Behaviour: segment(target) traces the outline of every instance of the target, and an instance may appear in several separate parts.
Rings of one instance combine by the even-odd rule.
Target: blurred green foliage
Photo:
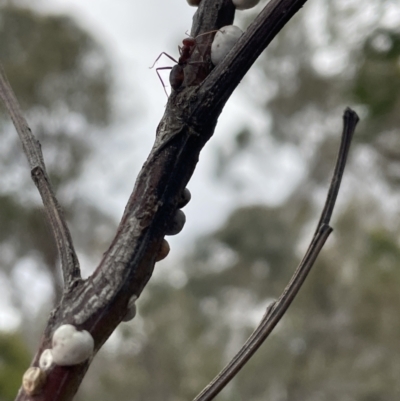
[[[105,124],[110,120],[110,108],[108,96],[109,86],[109,66],[106,61],[102,50],[89,34],[83,30],[69,17],[40,15],[28,9],[11,6],[2,6],[0,13],[0,57],[8,77],[24,109],[35,108],[42,106],[49,110],[55,110],[60,107],[66,107],[68,111],[82,114],[90,123]]]
[[[0,332],[0,399],[3,401],[12,401],[14,398],[21,384],[22,376],[30,362],[31,356],[24,341],[18,333],[10,333]]]
[[[320,11],[305,7],[276,38],[257,67],[264,86],[270,90],[261,103],[271,122],[268,134],[276,146],[295,145],[303,158],[306,173],[287,199],[278,206],[252,204],[234,210],[219,230],[199,239],[182,263],[173,267],[174,272],[151,281],[138,302],[139,316],[131,323],[121,325],[110,344],[96,358],[78,395],[77,400],[162,400],[181,401],[193,398],[230,359],[254,328],[271,299],[278,297],[294,270],[316,223],[321,206],[321,191],[327,187],[337,149],[341,113],[345,105],[355,103],[363,118],[357,133],[345,179],[342,201],[335,213],[334,232],[300,294],[281,323],[258,353],[217,399],[263,401],[303,400],[318,401],[397,401],[400,390],[400,346],[398,341],[400,298],[399,202],[390,202],[400,182],[399,99],[400,33],[384,24],[385,1],[369,0],[368,4],[377,10],[375,19],[367,24],[358,14],[364,3],[329,1],[319,3]],[[31,11],[9,6],[1,10],[0,57],[5,59],[10,80],[26,109],[30,110],[43,143],[54,143],[53,177],[61,187],[78,176],[88,148],[82,137],[54,124],[60,117],[59,104],[69,118],[80,112],[87,123],[101,126],[109,120],[107,65],[104,54],[91,37],[68,18],[37,15]],[[0,195],[0,240],[3,245],[12,244],[16,257],[6,263],[10,272],[20,256],[37,249],[48,266],[54,265],[56,256],[36,208],[28,208],[12,194],[5,193]],[[219,152],[225,159],[218,165],[221,184],[230,178],[225,172],[237,161],[236,156],[248,152],[256,161],[259,136],[245,126],[232,140],[231,153]],[[69,215],[75,227],[87,226],[87,235],[80,236],[87,249],[91,249],[92,226],[106,219],[101,212],[72,202]],[[103,61],[96,76],[90,68],[93,52]],[[38,117],[34,110],[45,107],[48,113]],[[20,365],[17,355],[8,366]],[[0,400],[3,395],[0,379]],[[62,167],[66,154],[68,162]],[[49,128],[49,114],[53,123]]]
[[[216,400],[280,401],[285,400],[338,401],[396,401],[399,394],[400,355],[398,342],[400,299],[399,201],[394,206],[392,196],[398,188],[400,152],[398,111],[399,99],[399,32],[384,25],[384,1],[371,0],[368,5],[376,8],[376,19],[363,25],[359,11],[363,3],[347,4],[331,0],[319,3],[320,18],[316,19],[316,10],[307,8],[295,17],[273,42],[258,66],[269,92],[264,101],[265,112],[271,120],[271,130],[265,134],[274,139],[275,146],[295,145],[303,155],[306,173],[287,199],[279,206],[255,205],[241,207],[233,211],[221,228],[207,236],[200,238],[181,266],[175,266],[185,278],[175,282],[173,273],[166,281],[151,282],[139,302],[139,317],[133,324],[120,327],[124,337],[117,351],[105,351],[100,355],[80,394],[82,400],[94,391],[96,400],[105,400],[118,394],[118,399],[155,399],[177,401],[189,399],[202,389],[236,352],[255,326],[270,300],[279,296],[294,270],[321,211],[321,193],[326,190],[331,174],[341,131],[340,116],[348,103],[361,113],[362,121],[358,128],[333,224],[335,230],[294,304],[266,343]],[[245,126],[230,143],[221,145],[216,174],[223,185],[231,178],[228,170],[238,162],[238,155],[249,153],[256,160],[260,155],[259,135]],[[98,373],[109,363],[127,366],[113,376],[119,384],[110,392],[105,387],[95,390]],[[252,96],[251,80],[243,90]],[[379,183],[382,192],[370,190]]]
[[[367,38],[364,46],[363,53],[364,59],[360,66],[355,80],[354,93],[357,100],[363,104],[368,105],[369,113],[369,119],[373,120],[381,118],[395,110],[398,110],[399,103],[400,81],[400,68],[399,64],[400,50],[400,32],[384,29],[377,29]]]
[[[102,47],[84,30],[77,25],[70,17],[41,14],[19,6],[13,2],[0,4],[0,58],[10,82],[28,118],[29,124],[43,146],[46,163],[51,180],[58,191],[69,186],[79,177],[90,150],[89,137],[91,132],[109,123],[111,118],[110,89],[112,84],[108,58]],[[10,276],[19,258],[28,256],[37,260],[39,267],[48,271],[56,289],[56,297],[60,296],[60,275],[57,264],[58,256],[43,210],[29,196],[29,189],[33,186],[28,173],[18,176],[19,166],[27,166],[20,145],[7,116],[2,108],[0,115],[0,135],[3,145],[0,151],[0,169],[9,172],[0,178],[0,222],[1,226],[0,245],[4,251],[0,253],[0,263],[3,272]],[[114,225],[109,218],[82,200],[77,205],[73,205],[75,198],[71,197],[70,204],[65,204],[68,218],[75,221],[86,221],[86,226],[81,228],[92,232],[105,221],[110,224],[109,232]],[[88,252],[96,241],[83,239],[82,243]],[[75,233],[79,237],[87,238],[78,229]]]

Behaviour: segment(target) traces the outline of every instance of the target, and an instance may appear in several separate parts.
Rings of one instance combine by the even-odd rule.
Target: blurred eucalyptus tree
[[[228,360],[250,332],[268,301],[278,296],[294,269],[300,248],[318,209],[320,189],[326,186],[335,156],[338,130],[337,117],[346,104],[356,102],[365,120],[357,136],[351,164],[346,179],[348,183],[335,228],[334,242],[325,251],[301,294],[273,336],[235,380],[232,386],[219,396],[220,400],[322,400],[395,401],[400,393],[398,382],[400,360],[397,339],[400,302],[399,279],[399,201],[394,203],[385,195],[398,189],[399,135],[398,107],[400,98],[399,33],[392,19],[400,6],[380,0],[344,2],[339,0],[310,2],[277,37],[256,67],[263,75],[266,92],[256,99],[250,79],[241,90],[253,103],[262,102],[272,127],[265,134],[274,140],[275,146],[295,145],[302,157],[306,172],[285,201],[279,206],[251,205],[235,210],[220,230],[200,239],[179,268],[186,278],[179,284],[173,279],[148,285],[149,296],[142,299],[139,308],[145,319],[133,327],[122,327],[122,344],[129,353],[104,353],[94,370],[115,364],[128,366],[116,375],[119,384],[117,392],[119,400],[131,399],[129,388],[134,387],[136,399],[165,399],[179,401],[192,397]],[[231,146],[224,143],[216,176],[225,185],[230,180],[229,170],[237,161],[239,155],[253,151],[259,139],[249,127],[239,131]],[[93,388],[94,378],[89,376],[80,396],[85,400]],[[112,396],[105,384],[94,398],[106,400]],[[253,152],[254,160],[264,155]]]
[[[79,175],[90,150],[90,133],[95,128],[99,129],[109,123],[111,116],[110,93],[110,66],[104,51],[88,33],[84,31],[69,17],[42,15],[8,2],[0,8],[0,58],[31,125],[45,149],[50,177],[60,192],[70,187]],[[26,189],[34,188],[27,173],[17,174],[26,169],[18,140],[6,115],[0,114],[2,142],[0,162],[4,173],[0,179],[0,221],[3,228],[0,246],[9,250],[0,254],[2,270],[10,272],[17,259],[27,255],[40,259],[42,264],[51,272],[54,281],[58,283],[57,262],[57,251],[53,245],[50,233],[45,225],[36,194]],[[67,209],[71,219],[85,218],[88,224],[87,230],[91,231],[90,224],[94,223],[96,215],[101,213],[80,199],[79,203]],[[77,201],[76,197],[69,195],[70,206]],[[2,255],[14,255],[8,258]]]
[[[347,2],[330,0],[312,2],[281,32],[258,65],[269,93],[260,101],[271,121],[271,129],[265,134],[274,139],[276,147],[294,143],[301,154],[307,173],[280,206],[251,205],[235,210],[220,229],[200,239],[181,265],[175,267],[182,275],[180,281],[170,277],[150,283],[139,304],[140,312],[146,319],[136,318],[134,325],[122,325],[116,333],[116,342],[98,356],[77,398],[88,400],[132,400],[163,399],[177,401],[190,399],[224,365],[248,334],[268,301],[278,295],[294,268],[303,239],[316,212],[320,188],[326,185],[333,158],[338,129],[337,116],[347,102],[357,102],[364,114],[364,124],[357,140],[347,192],[337,223],[334,244],[327,248],[297,301],[267,344],[219,398],[230,400],[320,400],[395,401],[400,393],[398,381],[400,363],[398,345],[399,280],[398,203],[388,205],[382,195],[369,190],[370,185],[379,185],[389,192],[397,190],[398,164],[398,113],[400,76],[399,71],[399,33],[388,23],[389,3],[377,0]],[[38,78],[24,77],[15,88],[44,144],[55,147],[49,170],[61,187],[77,176],[87,150],[83,134],[85,126],[108,123],[108,98],[107,63],[100,49],[68,19],[38,16],[29,11],[6,6],[4,15],[21,15],[25,26],[32,24],[49,41],[56,36],[66,47],[66,52],[58,55],[59,45],[48,44],[52,57],[46,74],[42,73],[41,51],[31,53],[31,63],[38,71]],[[3,193],[0,220],[9,235],[1,239],[4,247],[13,246],[14,258],[4,264],[9,271],[23,252],[40,249],[47,266],[54,266],[56,257],[48,243],[16,231],[17,226],[32,225],[32,232],[38,233],[37,208],[27,208],[23,197],[10,190]],[[218,177],[221,181],[229,179],[227,172],[238,155],[257,146],[257,139],[248,128],[237,133],[233,153],[219,152],[223,156]],[[19,67],[24,75],[28,54],[19,57],[9,57],[8,72],[11,82]],[[6,152],[11,167],[20,161],[14,146]],[[77,216],[87,215],[87,208],[73,209]],[[86,68],[94,65],[99,75],[88,74]],[[58,33],[49,35],[51,28]]]

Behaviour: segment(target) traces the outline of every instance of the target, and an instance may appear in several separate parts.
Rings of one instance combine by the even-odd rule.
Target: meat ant
[[[170,84],[173,89],[176,90],[183,84],[184,78],[184,69],[187,65],[191,65],[200,63],[204,63],[203,61],[195,62],[190,62],[190,59],[196,47],[198,38],[204,35],[214,33],[219,30],[213,30],[211,31],[200,34],[195,37],[191,37],[183,39],[182,46],[178,46],[179,54],[179,59],[177,60],[168,54],[163,52],[158,56],[153,64],[150,68],[153,68],[162,55],[166,56],[176,63],[176,65],[172,67],[162,67],[156,68],[156,72],[163,86],[165,92],[168,98],[165,84],[160,75],[159,70],[171,70],[169,78]]]

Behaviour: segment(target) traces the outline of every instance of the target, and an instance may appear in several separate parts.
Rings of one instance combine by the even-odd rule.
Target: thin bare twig
[[[343,115],[344,124],[340,147],[333,175],[324,208],[315,234],[303,259],[295,271],[289,283],[286,287],[278,300],[269,305],[266,312],[259,325],[239,351],[230,362],[216,377],[193,401],[210,401],[226,386],[245,365],[263,343],[283,316],[296,296],[314,264],[316,259],[327,239],[333,229],[328,225],[330,220],[340,186],[348,154],[349,149],[356,125],[359,119],[356,113],[347,107]]]
[[[69,287],[75,280],[80,278],[80,272],[79,263],[74,248],[69,230],[64,215],[58,202],[48,176],[46,170],[40,144],[33,134],[22,114],[18,101],[9,83],[2,66],[0,64],[0,96],[4,103],[11,117],[20,139],[31,169],[31,176],[41,195],[47,217],[50,223],[57,246],[61,262],[65,288]]]
[[[337,197],[347,158],[354,132],[359,119],[358,115],[354,111],[349,108],[346,108],[343,117],[343,129],[341,142],[331,183],[323,211],[319,222],[316,231],[324,224],[329,224]]]

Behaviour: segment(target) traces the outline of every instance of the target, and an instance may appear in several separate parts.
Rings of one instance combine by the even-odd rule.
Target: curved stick
[[[359,119],[356,113],[348,107],[343,116],[344,124],[340,147],[333,175],[324,208],[314,236],[305,255],[279,299],[268,306],[265,314],[258,326],[239,351],[229,363],[216,377],[193,401],[210,401],[232,380],[254,354],[263,343],[283,316],[296,296],[308,275],[315,262],[317,257],[330,234],[334,230],[328,225],[330,220],[340,186],[351,142],[356,125]]]

